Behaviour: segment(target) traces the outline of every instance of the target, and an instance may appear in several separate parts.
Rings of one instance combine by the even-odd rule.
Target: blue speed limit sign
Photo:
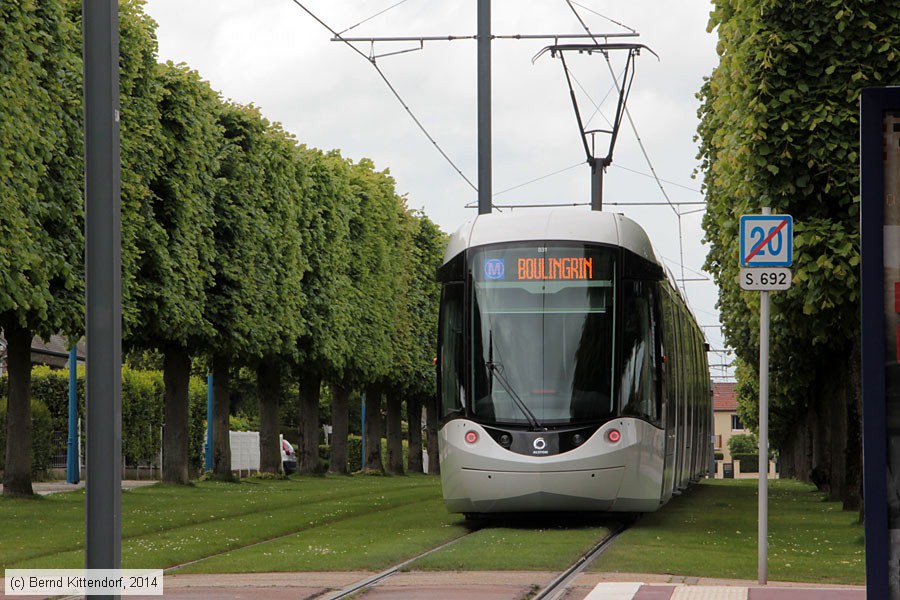
[[[743,215],[740,220],[740,264],[744,267],[791,267],[793,255],[793,242],[792,217],[788,215]]]

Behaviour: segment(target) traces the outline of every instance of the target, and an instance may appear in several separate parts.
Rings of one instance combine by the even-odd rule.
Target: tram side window
[[[440,358],[441,404],[443,417],[456,413],[462,413],[465,402],[464,379],[463,375],[464,357],[463,330],[463,283],[449,283],[444,286],[441,306],[440,323]]]
[[[620,404],[623,415],[638,416],[656,424],[659,417],[657,398],[656,340],[657,338],[656,325],[653,318],[653,295],[651,283],[642,281],[628,281],[624,286],[625,311],[622,339],[622,369],[618,388]]]
[[[665,291],[661,294],[664,305],[664,324],[663,328],[665,337],[664,347],[665,351],[665,386],[666,394],[665,399],[667,406],[665,416],[666,421],[665,428],[671,431],[675,431],[676,423],[676,408],[678,399],[680,380],[680,368],[679,352],[680,344],[678,340],[677,319],[677,309],[670,291]]]

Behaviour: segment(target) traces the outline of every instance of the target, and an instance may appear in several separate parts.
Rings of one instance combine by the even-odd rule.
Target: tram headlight
[[[577,433],[572,436],[572,441],[573,445],[577,446],[581,445],[584,441],[584,437],[581,433]]]
[[[475,444],[478,440],[478,436],[477,432],[471,430],[466,433],[464,439],[469,444]]]
[[[499,441],[500,445],[507,449],[511,446],[512,442],[512,437],[509,433],[504,433],[500,435]]]
[[[607,438],[609,442],[614,443],[618,443],[621,439],[621,433],[616,429],[611,429],[607,434]]]

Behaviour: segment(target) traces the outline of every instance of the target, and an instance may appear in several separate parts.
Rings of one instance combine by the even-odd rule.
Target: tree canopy
[[[758,415],[754,381],[757,377],[759,295],[739,290],[738,222],[742,214],[760,214],[762,206],[795,217],[793,284],[790,290],[771,294],[771,429],[773,443],[782,448],[789,475],[808,476],[813,468],[825,466],[833,475],[829,491],[846,500],[858,498],[859,424],[858,388],[859,270],[858,98],[862,87],[895,83],[900,75],[900,55],[897,50],[900,9],[896,5],[870,0],[818,2],[715,0],[709,29],[718,28],[720,62],[700,91],[700,154],[707,204],[704,226],[710,249],[706,264],[720,287],[719,305],[727,339],[738,357],[740,413],[743,421],[755,427]],[[822,464],[810,464],[807,453]],[[807,444],[826,450],[812,452]]]
[[[217,358],[234,367],[259,365],[260,361],[278,361],[347,389],[390,380],[399,388],[429,395],[425,359],[433,355],[437,285],[431,278],[444,236],[424,215],[409,211],[388,170],[378,170],[370,159],[350,160],[338,152],[307,148],[256,108],[224,100],[188,65],[158,64],[154,21],[143,12],[141,0],[128,0],[119,4],[122,192],[123,333],[127,347],[164,353],[167,430],[186,423],[187,377],[191,357]],[[83,332],[84,295],[83,178],[80,2],[60,1],[0,3],[0,231],[5,241],[0,257],[0,327],[21,330],[16,340],[62,332],[76,337]],[[10,423],[31,420],[18,398],[30,395],[23,386],[10,397]],[[22,447],[31,430],[11,430],[11,445]],[[28,380],[22,363],[10,377],[10,383]],[[177,436],[166,440],[167,456],[185,440]]]

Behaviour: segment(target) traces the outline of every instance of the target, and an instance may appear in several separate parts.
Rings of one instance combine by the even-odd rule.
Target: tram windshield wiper
[[[496,376],[501,385],[510,396],[517,407],[522,413],[533,429],[543,429],[543,427],[531,411],[520,397],[511,386],[502,374],[502,369],[499,363],[489,360],[485,364],[492,376]]]

